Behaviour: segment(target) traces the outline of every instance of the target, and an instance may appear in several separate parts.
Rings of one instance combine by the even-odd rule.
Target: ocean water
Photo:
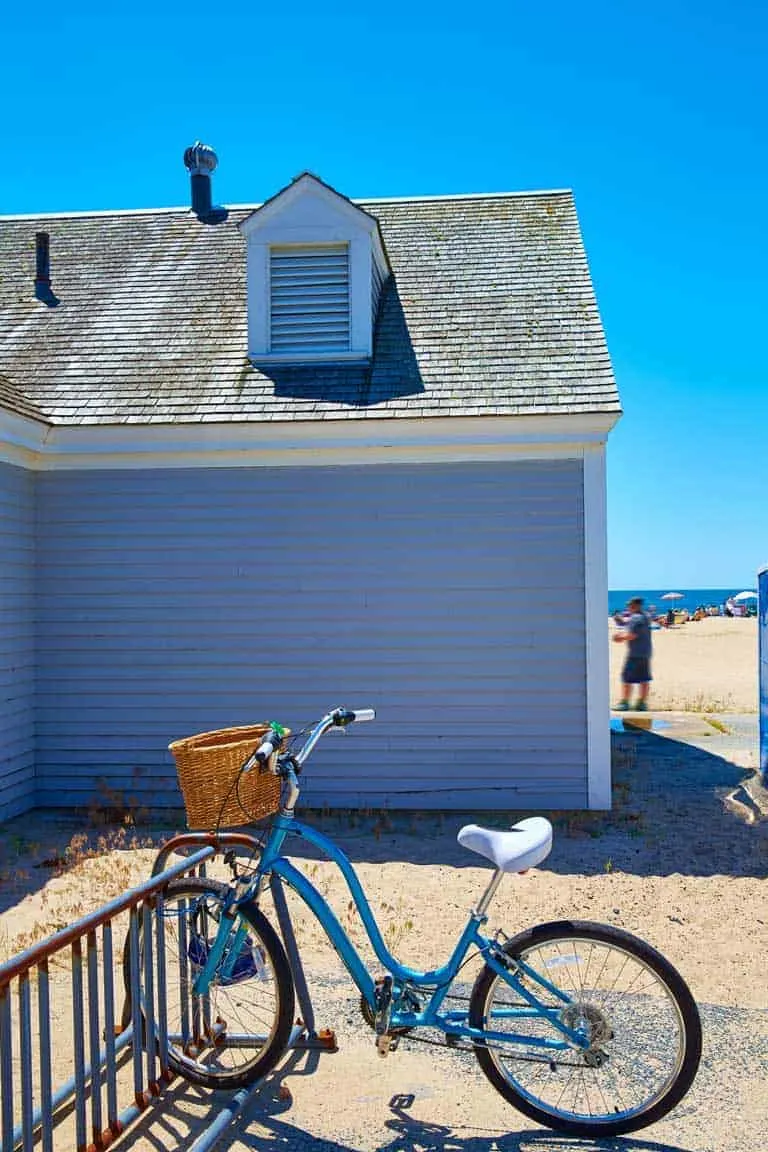
[[[658,610],[670,607],[687,609],[692,612],[700,605],[722,605],[728,597],[734,596],[750,586],[712,589],[688,589],[680,587],[673,587],[650,590],[640,589],[609,590],[608,610],[610,615],[626,606],[627,601],[633,596],[638,595],[644,599],[646,608],[654,604]],[[662,600],[663,594],[669,591],[681,592],[684,598],[672,601]]]

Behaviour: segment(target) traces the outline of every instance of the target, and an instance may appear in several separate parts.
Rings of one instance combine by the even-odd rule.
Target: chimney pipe
[[[36,259],[35,292],[37,297],[50,295],[51,290],[50,267],[49,234],[45,232],[38,232],[35,237],[36,245]]]
[[[184,155],[184,163],[190,173],[191,181],[191,208],[200,220],[206,221],[213,216],[211,185],[211,174],[217,166],[218,162],[216,155],[211,147],[197,141],[194,145],[186,149]]]

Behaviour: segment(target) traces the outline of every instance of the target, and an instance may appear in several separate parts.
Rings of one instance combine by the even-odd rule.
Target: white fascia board
[[[39,467],[38,462],[51,428],[47,423],[12,413],[0,407],[0,462],[15,464],[29,468]]]
[[[609,811],[612,803],[610,728],[610,688],[608,615],[606,472],[605,444],[591,444],[585,452],[583,458],[584,565],[586,658],[588,808]]]
[[[602,445],[618,416],[614,414],[526,417],[372,418],[298,422],[214,423],[151,425],[126,424],[52,426],[0,413],[0,458],[6,459],[5,449],[24,453],[26,466],[42,470],[96,468],[340,465],[351,463],[428,462],[481,459],[579,457],[592,445]]]
[[[304,175],[279,193],[270,201],[239,223],[238,227],[247,238],[262,230],[285,214],[290,214],[291,209],[297,202],[306,197],[321,201],[325,209],[335,215],[347,220],[349,224],[370,234],[376,227],[375,219],[355,204],[308,175]]]

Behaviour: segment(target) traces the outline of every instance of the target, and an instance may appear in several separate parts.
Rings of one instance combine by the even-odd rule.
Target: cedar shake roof
[[[230,208],[220,223],[204,224],[187,209],[0,219],[0,408],[57,424],[94,424],[325,420],[345,418],[619,413],[619,399],[570,192],[355,202],[378,219],[393,273],[380,298],[372,358],[369,364],[251,365],[247,353],[246,240],[237,226],[254,208]],[[52,298],[47,302],[35,298],[35,232],[49,232]]]

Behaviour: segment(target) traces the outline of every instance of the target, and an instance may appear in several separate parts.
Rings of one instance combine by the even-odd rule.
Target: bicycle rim
[[[551,1127],[582,1134],[619,1133],[641,1127],[665,1114],[683,1096],[695,1074],[700,1046],[700,1029],[695,1005],[680,977],[651,948],[624,933],[586,930],[582,932],[532,932],[523,947],[508,946],[510,953],[568,997],[569,1005],[525,975],[522,984],[547,1007],[557,1007],[560,1020],[575,1030],[582,1029],[591,1041],[587,1051],[572,1047],[560,1053],[545,1053],[534,1045],[490,1048],[477,1056],[496,1087],[523,1111]],[[523,1031],[533,1039],[560,1038],[555,1029],[542,1018],[511,1021],[498,1014],[524,1001],[501,977],[488,978],[481,1009],[484,1027],[496,1032]]]

